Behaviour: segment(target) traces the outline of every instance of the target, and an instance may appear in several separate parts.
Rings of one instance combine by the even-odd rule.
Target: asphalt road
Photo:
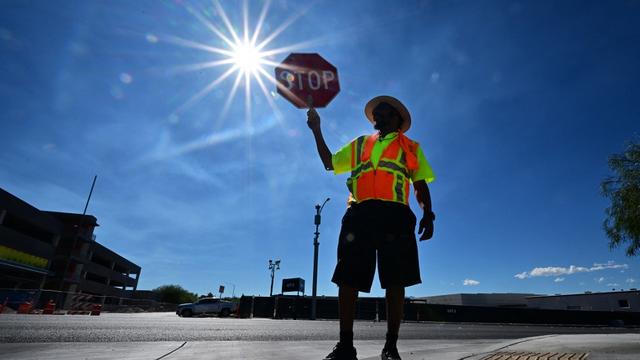
[[[28,315],[6,314],[0,315],[0,343],[93,342],[215,341],[301,341],[338,340],[338,321],[285,320],[220,318],[181,318],[172,313],[124,314],[104,313],[99,316],[69,315]],[[407,322],[402,325],[400,337],[404,339],[446,340],[499,339],[512,339],[551,334],[605,334],[640,333],[640,328],[585,327],[459,323]],[[386,326],[385,322],[356,321],[354,332],[356,340],[381,340],[385,338]]]

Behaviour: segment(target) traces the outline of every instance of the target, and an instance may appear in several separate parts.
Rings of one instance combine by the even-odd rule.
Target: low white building
[[[539,294],[525,293],[460,293],[454,294],[441,295],[417,298],[413,301],[418,302],[423,302],[429,304],[455,305],[466,306],[504,307],[527,308],[527,299],[531,297],[540,296]]]
[[[640,312],[640,291],[634,289],[629,291],[598,292],[594,293],[588,292],[581,294],[555,295],[547,296],[534,296],[527,299],[529,308],[564,310],[610,311],[621,311]]]
[[[640,291],[632,289],[628,291],[596,292],[586,292],[581,294],[549,295],[518,293],[464,293],[441,295],[417,298],[412,301],[430,304],[495,307],[547,309],[552,310],[574,310],[597,311],[621,311],[640,312]]]

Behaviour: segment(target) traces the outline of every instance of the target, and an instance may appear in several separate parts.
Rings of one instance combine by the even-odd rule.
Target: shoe
[[[339,341],[333,349],[333,351],[322,360],[357,360],[357,355],[355,347],[351,346],[351,347],[341,345]]]
[[[400,356],[398,352],[397,348],[393,348],[389,349],[385,348],[382,351],[381,356],[381,360],[401,360]]]

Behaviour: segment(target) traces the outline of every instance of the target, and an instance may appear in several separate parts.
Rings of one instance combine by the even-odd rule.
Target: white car
[[[194,303],[186,303],[178,305],[176,312],[176,314],[182,317],[190,317],[195,315],[216,314],[222,317],[228,316],[237,310],[237,304],[227,301],[214,298],[203,298]]]

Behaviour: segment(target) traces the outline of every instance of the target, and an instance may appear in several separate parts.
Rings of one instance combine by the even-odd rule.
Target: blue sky
[[[270,3],[259,40],[288,24],[265,48],[269,50],[302,43],[297,52],[317,52],[338,68],[342,90],[327,108],[320,110],[326,142],[334,152],[354,137],[373,131],[363,114],[363,106],[373,95],[388,94],[400,98],[412,113],[413,125],[407,135],[420,142],[438,178],[430,187],[437,216],[434,239],[419,244],[423,283],[406,290],[409,297],[461,292],[508,292],[567,293],[636,287],[640,277],[639,260],[625,257],[622,249],[610,250],[601,226],[607,201],[599,195],[599,182],[608,175],[607,156],[621,151],[640,129],[640,46],[640,3],[631,1],[484,1],[329,1],[303,2],[274,0]],[[337,288],[330,282],[340,221],[347,196],[345,178],[323,171],[304,113],[277,95],[269,94],[278,111],[274,111],[254,78],[251,83],[250,114],[245,107],[245,83],[241,83],[225,114],[221,114],[230,95],[235,74],[195,101],[189,100],[228,69],[228,65],[185,72],[185,66],[222,58],[218,55],[178,43],[177,38],[217,47],[226,46],[194,13],[230,35],[212,2],[160,1],[86,1],[44,2],[4,1],[0,5],[0,186],[42,210],[81,212],[94,174],[99,175],[89,210],[102,225],[96,230],[97,240],[141,266],[140,290],[174,282],[198,293],[214,292],[221,283],[239,294],[269,294],[268,259],[282,259],[282,268],[276,274],[276,290],[284,277],[304,277],[311,293],[314,205],[329,197],[321,225],[318,294],[337,295]],[[242,1],[220,2],[234,27],[242,33]],[[255,29],[264,1],[249,1],[249,24]],[[376,278],[371,295],[383,295]],[[287,52],[274,55],[270,61],[281,62]],[[263,66],[272,75],[274,66]]]

